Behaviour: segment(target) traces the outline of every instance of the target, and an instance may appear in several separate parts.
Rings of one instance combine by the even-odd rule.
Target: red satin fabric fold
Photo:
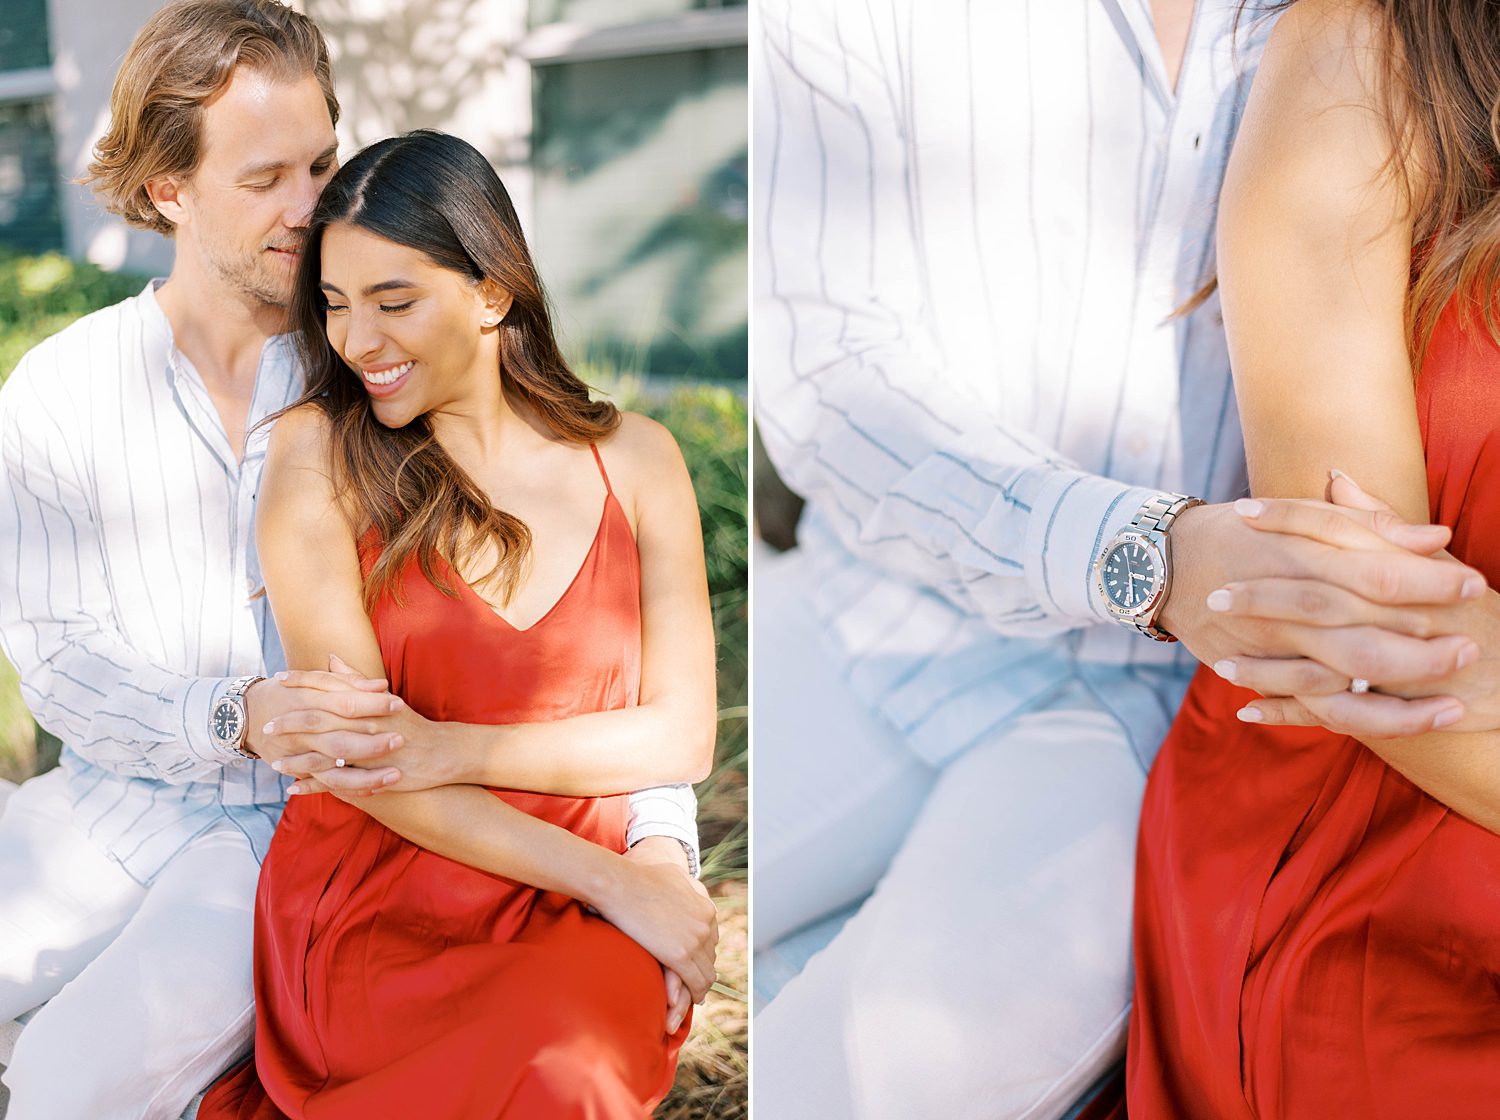
[[[199,1114],[206,1120],[360,1120],[388,1116],[465,1120],[622,1120],[647,1116],[669,1089],[688,1024],[667,1035],[662,968],[642,948],[572,899],[480,872],[412,845],[360,811],[329,796],[291,798],[262,872],[256,916],[255,982],[258,1011],[255,1058],[215,1086]],[[515,630],[445,568],[458,595],[449,598],[428,583],[414,564],[404,575],[401,606],[383,598],[371,615],[392,689],[433,720],[496,724],[552,720],[636,704],[640,693],[640,564],[627,519],[611,492],[590,552],[561,601],[531,629]],[[494,790],[510,804],[618,852],[625,848],[627,797],[573,798]],[[375,543],[362,548],[367,573]]]
[[[1200,669],[1148,782],[1139,843],[1135,940],[1137,991],[1128,1049],[1129,1112],[1141,1120],[1278,1120],[1476,1118],[1500,1116],[1500,838],[1452,812],[1396,773],[1359,742],[1318,729],[1269,728],[1240,723],[1234,713],[1254,695]],[[1434,520],[1454,528],[1452,551],[1500,586],[1500,352],[1481,328],[1462,322],[1451,307],[1437,329],[1417,390]]]

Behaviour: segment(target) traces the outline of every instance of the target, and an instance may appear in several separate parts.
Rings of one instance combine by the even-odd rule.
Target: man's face
[[[263,304],[285,306],[289,300],[307,223],[320,193],[336,168],[336,138],[321,88],[311,74],[293,82],[280,81],[240,65],[225,90],[203,110],[202,159],[180,193],[184,217],[178,224],[179,251],[197,252],[207,271],[239,296]]]

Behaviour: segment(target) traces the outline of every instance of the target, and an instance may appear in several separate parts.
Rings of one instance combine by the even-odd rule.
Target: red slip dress
[[[1128,1109],[1134,1120],[1331,1120],[1473,1120],[1500,1116],[1500,839],[1430,798],[1354,739],[1313,728],[1270,728],[1240,723],[1234,713],[1254,696],[1201,669],[1147,782],[1138,853],[1135,928],[1136,996],[1128,1046]],[[1451,551],[1500,587],[1500,352],[1481,327],[1464,324],[1451,306],[1437,328],[1416,389],[1433,519],[1454,528]]]
[[[200,1120],[373,1120],[420,1117],[424,1120],[619,1120],[646,1117],[669,1090],[688,1022],[668,1036],[662,968],[643,948],[575,900],[468,867],[412,844],[352,806],[326,795],[291,798],[262,869],[257,899],[254,971],[257,1014],[254,1057],[215,1085],[200,1108]],[[607,494],[596,537],[572,584],[548,613],[527,630],[516,630],[444,565],[458,597],[442,595],[412,563],[403,575],[403,603],[379,599],[371,616],[392,690],[429,720],[494,724],[548,721],[636,704],[639,696],[641,645],[639,558],[626,516],[594,449]],[[624,851],[629,797],[576,798],[494,789],[495,797],[615,851]],[[379,546],[369,537],[360,548],[367,575]]]

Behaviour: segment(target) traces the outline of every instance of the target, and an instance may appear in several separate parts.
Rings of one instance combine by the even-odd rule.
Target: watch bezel
[[[243,697],[232,693],[226,693],[216,701],[210,714],[210,732],[217,744],[228,750],[238,752],[246,737],[248,713]],[[231,707],[237,712],[239,719],[239,734],[233,739],[227,739],[220,733],[217,725],[219,712],[226,707]]]
[[[1151,535],[1133,527],[1126,527],[1114,536],[1094,563],[1095,589],[1111,617],[1132,622],[1151,617],[1163,599],[1166,591],[1168,570],[1165,552]],[[1151,596],[1140,604],[1132,607],[1121,607],[1111,599],[1105,586],[1105,567],[1110,556],[1128,543],[1138,543],[1146,549],[1158,574]]]

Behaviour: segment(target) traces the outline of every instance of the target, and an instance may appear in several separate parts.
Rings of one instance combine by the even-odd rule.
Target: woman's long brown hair
[[[498,554],[494,566],[476,582],[496,585],[507,602],[521,579],[532,541],[528,527],[516,517],[498,509],[439,444],[425,415],[400,428],[387,428],[376,420],[363,384],[327,340],[321,278],[321,243],[328,226],[342,221],[423,253],[432,261],[479,284],[489,280],[512,295],[512,303],[499,327],[499,366],[495,372],[509,397],[527,408],[558,437],[581,443],[598,440],[616,429],[621,419],[612,403],[591,399],[588,387],[570,370],[555,341],[545,295],[509,196],[489,162],[468,143],[440,132],[423,130],[378,142],[360,152],[329,182],[312,216],[289,312],[306,378],[306,392],[285,411],[310,403],[323,410],[331,423],[330,467],[334,485],[359,530],[371,525],[382,547],[363,587],[367,610],[384,593],[399,599],[401,575],[414,557],[426,578],[447,595],[458,593],[434,563],[440,557],[457,570],[490,543]]]
[[[1395,140],[1393,167],[1404,171],[1404,183],[1414,208],[1414,261],[1408,303],[1409,333],[1420,361],[1440,315],[1456,295],[1469,322],[1480,323],[1500,342],[1500,318],[1495,305],[1500,296],[1500,4],[1493,0],[1378,0],[1386,22],[1387,83],[1383,95],[1388,127]]]
[[[1406,311],[1415,367],[1419,369],[1438,319],[1456,296],[1469,323],[1479,323],[1500,343],[1500,120],[1500,3],[1495,0],[1371,0],[1383,14],[1385,77],[1379,96],[1393,146],[1387,172],[1396,176],[1413,209],[1413,264]],[[1178,313],[1190,312],[1206,300],[1218,282],[1212,279]],[[1288,9],[1296,0],[1286,0],[1264,10]],[[1251,5],[1245,0],[1236,19],[1243,19]]]

